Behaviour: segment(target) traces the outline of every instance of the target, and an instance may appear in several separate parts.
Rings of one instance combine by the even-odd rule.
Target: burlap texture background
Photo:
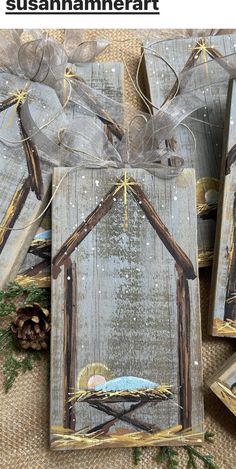
[[[33,371],[19,376],[12,389],[6,396],[2,389],[2,373],[0,373],[0,469],[127,469],[133,467],[133,454],[132,449],[91,450],[58,452],[50,451],[48,443],[49,415],[49,357],[45,356],[42,361],[34,367]],[[205,385],[204,389],[205,403],[205,428],[211,431],[215,434],[214,444],[205,446],[204,452],[210,451],[221,469],[236,469],[235,445],[236,427],[236,419]],[[204,383],[209,379],[235,350],[236,341],[232,339],[214,339],[208,336],[206,330],[208,310],[208,301],[210,286],[210,270],[202,270],[200,275],[203,342]],[[122,60],[122,48],[125,52],[125,57],[131,74],[134,78],[140,54],[140,46],[133,32],[124,30],[99,30],[97,31],[87,31],[87,37],[105,37],[111,40],[112,44],[99,60],[106,61]],[[154,448],[147,448],[142,451],[141,461],[138,467],[147,469],[162,468],[154,460],[158,450]],[[140,108],[141,103],[126,74],[125,81],[125,102]],[[166,37],[191,34],[191,31],[162,31],[162,36]],[[50,30],[50,34],[62,41],[64,33],[62,30]],[[180,449],[180,468],[185,468],[186,457],[184,451]],[[203,468],[203,465],[199,464],[199,468]]]

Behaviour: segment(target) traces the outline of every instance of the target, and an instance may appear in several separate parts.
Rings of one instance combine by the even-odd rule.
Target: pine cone
[[[49,333],[50,329],[49,314],[49,310],[42,308],[39,304],[35,303],[24,307],[19,307],[16,311],[16,317],[12,325],[11,329],[13,333],[18,347],[22,349],[44,350],[48,348],[49,344]]]

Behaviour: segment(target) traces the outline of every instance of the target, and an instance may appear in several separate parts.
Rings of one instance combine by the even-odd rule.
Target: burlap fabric
[[[77,451],[54,452],[49,450],[48,440],[49,418],[49,357],[45,356],[42,361],[34,367],[33,371],[19,376],[12,389],[6,396],[2,390],[2,372],[0,376],[0,390],[1,394],[0,407],[0,469],[127,469],[133,467],[133,454],[132,449],[89,450]],[[210,451],[221,469],[236,469],[235,447],[236,425],[236,419],[205,385],[204,389],[205,407],[205,427],[215,434],[214,444],[205,446],[204,452]],[[210,270],[202,270],[200,275],[203,342],[202,350],[203,354],[204,378],[205,383],[235,350],[236,341],[232,339],[212,338],[208,336],[206,331],[210,282]],[[103,54],[99,60],[107,61],[122,60],[121,49],[125,50],[125,57],[132,76],[134,77],[140,53],[140,46],[134,38],[134,32],[122,30],[100,30],[96,31],[87,31],[87,37],[93,37],[97,36],[109,38],[112,42],[112,46]],[[158,450],[154,448],[145,448],[142,452],[139,468],[152,469],[162,466],[156,464],[155,457]],[[125,98],[127,103],[140,108],[141,103],[126,74],[125,81]],[[189,34],[189,31],[178,30],[174,31],[161,31],[162,37],[166,37]],[[180,449],[180,468],[186,468],[186,456],[184,451]],[[63,30],[53,30],[49,33],[63,41]],[[203,468],[203,465],[199,464],[199,468]]]

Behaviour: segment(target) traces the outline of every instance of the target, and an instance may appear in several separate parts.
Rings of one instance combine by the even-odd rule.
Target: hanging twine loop
[[[73,78],[78,77],[78,76],[74,67],[73,66],[71,67],[67,67],[65,71],[64,77],[68,79],[69,79]]]

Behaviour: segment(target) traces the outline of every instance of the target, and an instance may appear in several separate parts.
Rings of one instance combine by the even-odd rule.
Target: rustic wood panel
[[[119,102],[122,102],[123,98],[124,75],[123,64],[116,62],[111,62],[107,63],[96,63],[80,65],[78,68],[77,72],[82,79],[90,86],[94,89]],[[42,256],[37,256],[36,244],[38,250],[41,248],[47,255],[48,251],[48,242],[45,246],[45,239],[40,240],[38,236],[33,242],[20,269],[17,281],[22,284],[34,283],[40,287],[50,287],[51,284],[50,269],[46,260],[42,261]],[[66,109],[65,113],[69,121],[73,120],[81,116],[81,110],[77,105],[70,103]],[[42,221],[42,228],[45,229],[45,223],[48,228],[50,213],[49,211]],[[95,120],[96,124],[103,126],[105,125],[98,119],[91,116],[91,119]],[[115,145],[116,139],[115,137],[113,142]]]
[[[32,142],[18,143],[9,143],[9,141],[19,141],[28,136],[22,121],[19,121],[22,110],[21,104],[17,109],[14,105],[0,112],[0,149],[1,153],[0,170],[0,191],[1,195],[0,214],[0,227],[16,228],[30,224],[42,211],[48,199],[51,178],[50,173],[52,165],[60,163],[51,159],[49,155]],[[25,256],[40,221],[22,230],[16,231],[0,228],[0,284],[1,288],[8,282],[14,279]],[[40,127],[57,115],[55,121],[43,131],[46,136],[55,141],[57,137],[57,127],[64,124],[64,119],[60,115],[61,105],[54,91],[46,86],[31,82],[29,89],[29,96],[28,100],[31,113],[36,124]],[[9,98],[9,90],[13,92],[25,88],[26,82],[7,73],[2,73],[0,77],[0,103]]]
[[[227,360],[223,367],[212,377],[208,384],[210,388],[221,400],[229,409],[236,417],[236,353],[228,360]]]
[[[48,209],[43,217],[34,239],[32,241],[26,256],[22,264],[18,274],[15,280],[22,285],[33,283],[39,287],[45,288],[50,287],[51,283],[51,209]]]
[[[94,375],[100,375],[107,379],[128,376],[145,379],[158,384],[164,383],[173,386],[173,398],[154,403],[146,398],[117,402],[113,399],[102,401],[95,397],[74,405],[75,430],[90,435],[97,430],[105,434],[96,444],[103,446],[130,446],[152,444],[159,444],[156,432],[168,428],[192,428],[201,434],[193,439],[193,443],[200,439],[203,426],[203,418],[201,384],[201,358],[197,254],[195,195],[195,175],[193,170],[187,169],[175,180],[164,181],[143,170],[131,170],[124,176],[124,170],[104,169],[98,170],[76,169],[68,175],[53,202],[52,225],[52,266],[53,270],[52,291],[51,394],[51,444],[54,449],[85,448],[84,441],[71,442],[62,437],[68,429],[64,425],[68,402],[65,398],[65,377],[68,367],[68,356],[65,351],[68,324],[66,320],[65,309],[68,288],[66,281],[71,282],[72,276],[68,275],[68,261],[76,265],[77,284],[76,353],[71,358],[76,370],[76,389],[87,387]],[[123,188],[114,194],[119,184],[123,184],[127,175],[131,184],[128,195],[128,206],[124,202]],[[53,174],[55,188],[67,169],[58,167]],[[126,441],[127,433],[140,430],[141,440]],[[121,435],[116,442],[109,439],[114,431]],[[169,444],[179,444],[178,437],[174,434]],[[128,228],[124,227],[128,209]],[[95,445],[90,438],[87,447]],[[70,385],[71,393],[75,392],[74,385]]]
[[[122,102],[124,93],[124,68],[122,63],[116,62],[101,63],[82,64],[76,69],[76,73],[85,81],[85,83],[95,90],[102,93],[115,101]],[[86,111],[86,108],[82,108],[72,102],[70,102],[66,109],[66,114],[70,120],[70,121],[77,118],[83,114],[94,117],[94,114]],[[118,140],[116,131],[112,132],[112,130],[103,119],[97,117],[95,120],[96,124],[106,128],[112,137],[113,144],[115,144]],[[88,106],[92,104],[91,109],[95,112],[96,108],[101,111],[102,107],[97,99],[91,96],[92,99],[88,99]],[[103,116],[102,111],[99,116]],[[122,134],[118,134],[121,139]],[[94,101],[96,105],[93,107]]]
[[[225,140],[222,165],[221,178],[221,195],[219,203],[215,249],[211,290],[210,315],[210,332],[214,335],[236,337],[236,231],[235,227],[236,221],[236,169],[235,165],[236,159],[236,81],[232,80],[229,87],[227,116],[225,132]]]
[[[196,112],[191,116],[206,122],[215,124],[210,126],[190,118],[186,119],[186,123],[194,133],[197,146],[195,154],[193,154],[193,138],[186,128],[180,126],[176,132],[177,149],[185,159],[187,167],[192,167],[196,168],[197,188],[199,265],[203,267],[212,263],[215,232],[216,208],[222,149],[223,133],[223,126],[225,113],[228,81],[215,85],[213,84],[204,90],[205,108]],[[149,50],[145,49],[144,58],[145,80],[147,92],[153,104],[158,107],[162,105],[168,96],[172,96],[175,90],[176,78],[170,67]],[[207,52],[199,53],[196,47],[199,38],[186,38],[155,43],[151,40],[143,46],[149,47],[166,59],[169,64],[173,67],[177,73],[192,66],[192,62],[199,63],[204,62]],[[216,50],[225,55],[235,52],[236,35],[232,35],[205,37],[206,46],[210,49]],[[213,83],[216,78],[219,65],[215,64],[216,73],[213,77]]]

